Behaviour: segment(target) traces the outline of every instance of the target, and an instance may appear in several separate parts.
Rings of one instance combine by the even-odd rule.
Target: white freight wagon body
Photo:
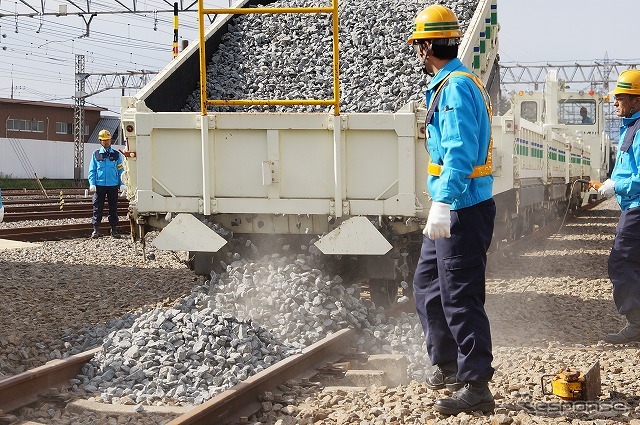
[[[164,214],[194,213],[215,216],[215,221],[240,233],[324,234],[330,231],[347,218],[361,216],[390,217],[395,234],[418,231],[427,213],[426,172],[428,157],[424,148],[424,111],[412,103],[395,113],[351,113],[335,116],[329,113],[225,113],[157,112],[147,105],[149,97],[193,56],[198,52],[197,43],[192,43],[180,56],[134,97],[123,98],[122,118],[124,134],[128,142],[127,178],[135,225],[165,226]],[[486,84],[497,75],[497,22],[496,0],[481,0],[462,41],[460,57]],[[357,231],[371,236],[372,242],[365,247],[356,248],[341,246],[335,239],[321,248],[325,253],[384,254],[392,247],[370,222],[358,221]],[[205,38],[217,37],[232,16],[221,17],[207,30]],[[240,1],[234,7],[248,6],[250,1]],[[182,248],[202,250],[179,242]]]
[[[416,137],[416,119],[414,113],[376,114],[350,114],[337,117],[328,114],[274,113],[267,114],[237,113],[220,113],[208,117],[208,154],[203,161],[201,141],[200,115],[196,113],[139,113],[135,114],[136,146],[130,142],[129,149],[135,149],[136,157],[128,160],[130,185],[136,188],[136,208],[138,212],[155,212],[160,211],[204,213],[203,196],[203,165],[207,170],[211,189],[209,200],[212,213],[302,214],[338,215],[394,215],[413,216],[422,209],[416,203],[416,186],[425,184],[426,163],[423,144]],[[334,123],[340,123],[340,161],[336,162],[333,139]],[[336,206],[336,190],[345,201]]]

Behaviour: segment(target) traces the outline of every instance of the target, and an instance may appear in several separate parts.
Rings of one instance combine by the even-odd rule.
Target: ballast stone
[[[86,365],[75,386],[97,394],[99,400],[115,404],[130,403],[147,405],[162,404],[199,404],[243,380],[324,337],[331,332],[350,326],[361,331],[355,345],[361,351],[399,353],[407,355],[409,375],[419,380],[425,369],[424,341],[419,323],[414,315],[403,315],[399,318],[386,320],[382,309],[360,299],[359,287],[355,284],[344,286],[341,276],[324,274],[320,256],[307,254],[285,256],[268,255],[259,260],[242,259],[202,287],[197,288],[170,309],[155,309],[141,313],[127,327],[113,331],[104,340],[102,352]],[[314,306],[314,300],[322,301]]]
[[[237,16],[229,25],[229,32],[225,34],[207,66],[207,95],[209,99],[333,99],[333,83],[332,28],[330,14],[251,14]],[[423,1],[419,0],[351,0],[339,2],[339,27],[341,112],[395,112],[410,101],[422,101],[427,80],[420,70],[412,47],[406,43],[415,17],[425,7],[433,3],[445,4],[456,13],[464,33],[478,5],[478,0]],[[328,112],[332,107],[310,105],[281,107],[215,107],[214,111],[263,111]],[[266,7],[311,7],[330,2],[314,0],[283,0],[272,3]],[[188,99],[183,111],[200,111],[200,93],[197,88]]]

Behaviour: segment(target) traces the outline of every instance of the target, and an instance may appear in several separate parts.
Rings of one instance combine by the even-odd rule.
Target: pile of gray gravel
[[[422,331],[415,316],[406,314],[396,319],[386,320],[383,309],[361,299],[358,284],[344,284],[340,276],[323,273],[315,253],[284,256],[274,254],[255,260],[240,259],[229,264],[225,273],[213,276],[209,282],[167,309],[157,308],[140,314],[129,327],[120,327],[107,336],[102,345],[103,351],[88,364],[73,385],[95,394],[104,402],[124,404],[199,404],[263,369],[338,330],[350,327],[360,330],[359,349],[374,352],[415,353],[409,355],[410,375],[418,377],[425,369]]]
[[[70,383],[76,386],[82,384],[86,392],[101,392],[100,398],[105,402],[125,404],[151,404],[171,401],[179,403],[199,404],[297,351],[291,347],[281,343],[256,322],[239,320],[229,315],[217,315],[210,309],[204,306],[207,300],[202,292],[196,292],[170,309],[156,309],[141,314],[130,328],[115,331],[104,340],[101,352],[83,368],[83,373]]]
[[[209,99],[333,99],[333,81],[332,28],[330,14],[280,14],[274,15],[252,14],[237,16],[229,26],[229,32],[223,36],[219,48],[213,55],[207,69],[207,94]],[[339,2],[339,31],[341,112],[395,112],[411,100],[422,100],[426,82],[415,57],[412,47],[406,43],[417,13],[436,1],[426,0],[351,0]],[[478,0],[448,0],[436,2],[449,6],[457,15],[464,32],[478,4]],[[275,7],[295,7],[330,6],[330,0],[281,0],[269,5]],[[328,111],[333,108],[321,106],[296,106],[292,107],[272,107],[271,110],[306,112]],[[189,98],[183,111],[199,111],[199,87]],[[262,111],[265,107],[219,107],[216,111]]]
[[[60,359],[100,345],[106,335],[115,330],[130,326],[138,312],[160,305],[169,305],[173,301],[190,293],[196,276],[182,262],[187,256],[180,257],[164,251],[146,251],[147,259],[141,249],[135,250],[128,238],[116,239],[109,237],[91,239],[87,237],[67,240],[41,242],[29,248],[2,250],[0,262],[0,289],[3,301],[0,305],[0,378],[20,373],[55,359]],[[0,223],[0,227],[17,224],[27,226],[25,222]],[[54,226],[61,222],[49,220],[40,225]]]
[[[395,317],[387,318],[384,309],[361,297],[360,288],[356,282],[344,282],[341,276],[327,274],[323,256],[313,245],[305,249],[309,253],[286,256],[274,254],[257,260],[239,259],[231,263],[223,275],[212,275],[209,306],[218,314],[230,313],[242,318],[257,321],[269,329],[284,343],[303,348],[316,342],[330,333],[349,327],[359,330],[356,349],[369,352],[403,354],[407,357],[408,375],[415,379],[424,379],[426,372],[424,337],[417,315],[403,313]]]
[[[305,347],[325,337],[328,333],[349,327],[358,329],[371,327],[371,322],[380,322],[385,318],[371,305],[366,305],[360,298],[360,288],[354,283],[344,285],[341,277],[337,275],[331,276],[315,267],[312,255],[301,254],[287,257],[274,254],[253,262],[245,259],[235,261],[228,266],[225,275],[218,277],[214,276],[209,305],[215,313],[232,312],[237,316],[256,321],[270,328],[285,343],[300,347]]]

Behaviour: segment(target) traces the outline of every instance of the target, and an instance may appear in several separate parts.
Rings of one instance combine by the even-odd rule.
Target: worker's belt
[[[473,172],[466,178],[475,178],[490,175],[492,174],[492,149],[493,141],[491,137],[490,141],[487,155],[487,159],[485,164],[474,167]],[[430,162],[427,169],[429,175],[436,176],[440,176],[442,172],[442,165]]]
[[[483,97],[489,118],[491,121],[492,111],[489,97],[484,87],[478,77],[473,74],[465,72],[458,71],[451,73],[442,81],[433,97],[427,114],[426,125],[430,123],[441,94],[441,90],[448,82],[449,77],[452,75],[464,75],[471,79],[479,89]],[[487,159],[485,164],[474,167],[473,171],[467,178],[475,178],[490,175],[492,174],[492,153],[493,139],[491,136],[488,148]],[[442,165],[431,162],[428,165],[427,170],[428,174],[434,176],[440,176],[442,172]]]

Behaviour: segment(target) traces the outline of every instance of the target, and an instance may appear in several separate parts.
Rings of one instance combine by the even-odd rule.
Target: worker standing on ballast
[[[493,177],[491,173],[491,102],[482,83],[457,57],[461,32],[456,15],[444,5],[431,5],[418,14],[412,34],[408,41],[414,48],[423,72],[432,77],[426,91],[427,119],[427,147],[430,157],[427,184],[432,203],[425,228],[420,257],[413,282],[417,311],[424,331],[428,354],[435,369],[425,382],[430,389],[454,389],[453,396],[436,400],[435,409],[444,414],[455,415],[459,413],[477,411],[492,412],[496,404],[488,385],[494,371],[491,365],[493,359],[489,320],[484,308],[486,256],[492,238],[496,209],[492,194]]]
[[[124,170],[123,159],[119,152],[111,148],[111,135],[108,130],[104,129],[99,132],[98,138],[102,147],[94,151],[88,173],[88,179],[90,187],[90,191],[94,193],[93,198],[93,214],[92,218],[93,230],[90,238],[97,238],[100,236],[99,227],[101,223],[105,198],[106,197],[108,201],[109,211],[108,219],[111,229],[110,233],[113,238],[119,238],[120,236],[117,230],[117,225],[119,221],[117,207],[119,189],[125,189],[121,177]]]
[[[614,104],[617,116],[622,118],[622,125],[620,129],[619,146],[611,176],[598,189],[599,193],[606,197],[616,196],[622,212],[620,216],[612,249],[608,261],[608,274],[613,286],[613,298],[618,312],[626,317],[628,323],[620,332],[606,335],[605,342],[619,344],[640,341],[640,172],[639,168],[640,152],[640,70],[630,68],[619,75],[615,88],[610,94],[614,96]]]

